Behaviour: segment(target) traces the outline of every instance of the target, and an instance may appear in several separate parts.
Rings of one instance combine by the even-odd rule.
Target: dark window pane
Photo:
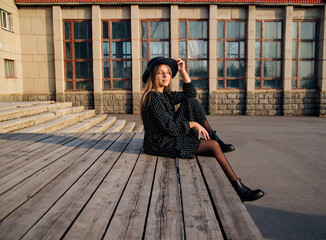
[[[65,45],[65,59],[71,59],[71,44],[66,42]]]
[[[93,85],[92,81],[80,81],[76,82],[76,89],[79,90],[91,90],[93,89]]]
[[[109,42],[103,42],[103,57],[104,59],[108,59],[109,57]]]
[[[315,58],[317,54],[316,49],[316,43],[314,42],[301,42],[300,45],[300,58]]]
[[[180,38],[186,38],[186,22],[184,21],[180,21]]]
[[[104,61],[103,64],[104,78],[110,78],[110,73],[109,62],[108,61]]]
[[[88,59],[91,59],[92,57],[92,42],[88,42]]]
[[[88,43],[86,42],[75,42],[74,46],[75,50],[75,59],[87,59],[89,58],[88,53],[88,48],[87,50]]]
[[[261,22],[256,22],[256,39],[261,39],[261,24],[262,26]]]
[[[218,88],[224,88],[224,81],[222,80],[218,80]]]
[[[108,26],[108,22],[103,22],[103,37],[104,39],[108,39],[109,37],[109,33],[108,30],[109,32]]]
[[[64,28],[65,40],[70,40],[71,38],[71,33],[70,22],[64,22]]]
[[[244,58],[244,42],[227,42],[227,58]]]
[[[261,77],[261,61],[255,61],[255,77]]]
[[[206,78],[207,76],[207,60],[191,60],[193,61],[189,61],[189,76],[192,77],[197,77]]]
[[[227,80],[226,83],[226,87],[229,88],[243,88],[244,86],[244,80]]]
[[[88,73],[88,62],[76,62],[75,65],[75,78],[78,79],[87,79],[89,74]]]
[[[297,43],[298,42],[294,41],[292,43],[292,58],[297,58],[297,51],[298,53],[297,48]]]
[[[148,37],[147,26],[147,22],[141,22],[141,36],[143,39],[147,39]]]
[[[180,41],[179,44],[180,58],[185,58],[186,56],[186,41]]]
[[[264,42],[264,58],[281,58],[281,42]]]
[[[297,80],[296,79],[292,79],[291,82],[291,87],[293,88],[297,88]]]
[[[110,81],[104,81],[104,89],[110,89],[111,88],[110,85]]]
[[[66,84],[66,90],[72,90],[72,82],[71,81],[67,81]]]
[[[91,61],[89,62],[88,63],[88,78],[91,78],[92,80],[93,76],[93,62]]]
[[[218,77],[224,77],[224,62],[222,61],[218,61]]]
[[[280,88],[281,86],[281,80],[264,80],[264,86],[262,87],[267,88]]]
[[[207,22],[205,21],[189,21],[189,38],[207,38]]]
[[[265,61],[264,64],[264,77],[275,78],[280,78],[281,76],[281,61]]]
[[[112,62],[113,66],[113,78],[131,78],[131,61],[122,61],[116,62],[118,61],[114,61]]]
[[[243,39],[245,38],[244,33],[245,31],[244,22],[227,22],[227,38],[230,39]]]
[[[116,89],[131,89],[131,80],[122,80],[118,81],[113,81],[113,88]]]
[[[244,77],[244,61],[227,61],[226,65],[227,69],[226,68],[227,76],[228,77],[237,77],[241,78]]]
[[[261,42],[256,42],[255,45],[255,57],[257,58],[261,58]]]
[[[292,77],[297,77],[297,61],[292,61]]]
[[[297,39],[297,32],[298,34],[297,28],[298,26],[298,22],[293,22],[292,25],[292,37],[293,39]]]
[[[261,81],[259,80],[255,80],[255,88],[261,88]]]
[[[196,88],[207,88],[207,80],[192,80],[192,82]]]
[[[158,56],[169,57],[169,42],[151,42],[151,58],[157,57]]]
[[[207,41],[201,40],[189,40],[188,43],[188,57],[191,58],[207,58]]]
[[[112,22],[112,38],[115,39],[130,39],[130,22]]]
[[[301,61],[299,62],[300,72],[300,77],[313,77],[311,78],[317,77],[316,70],[316,66],[315,61]]]
[[[267,39],[281,39],[282,35],[282,23],[280,22],[265,22],[264,25],[264,38]]]
[[[302,88],[313,88],[317,87],[316,80],[311,80],[301,79],[299,82],[299,87]]]
[[[66,62],[66,79],[72,79],[72,63],[70,62]]]
[[[168,39],[169,37],[169,23],[167,22],[150,22],[150,35],[151,39]]]
[[[148,58],[148,45],[147,47],[148,43],[146,42],[142,42],[142,58],[146,58],[144,59]]]
[[[223,21],[219,21],[218,24],[218,37],[219,39],[224,38],[224,22]]]
[[[115,58],[131,58],[131,47],[130,42],[112,42],[112,57]]]
[[[315,22],[302,22],[300,23],[301,25],[300,38],[303,39],[317,39],[317,23]]]
[[[77,39],[91,39],[91,35],[90,22],[74,22],[74,38]]]

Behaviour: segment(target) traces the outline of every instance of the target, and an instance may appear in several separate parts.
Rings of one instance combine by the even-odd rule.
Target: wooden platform
[[[101,239],[172,239],[217,239],[250,240],[263,238],[244,206],[234,191],[215,159],[207,157],[200,157],[191,160],[166,158],[147,155],[142,152],[143,134],[139,133],[56,134],[0,134],[0,240],[23,239],[37,240],[42,239],[86,239],[90,240]]]

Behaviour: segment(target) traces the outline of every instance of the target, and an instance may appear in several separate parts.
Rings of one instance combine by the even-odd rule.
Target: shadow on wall
[[[254,221],[264,237],[264,238],[272,240],[317,240],[326,239],[326,215],[311,215],[280,210],[262,207],[246,204],[247,209]]]

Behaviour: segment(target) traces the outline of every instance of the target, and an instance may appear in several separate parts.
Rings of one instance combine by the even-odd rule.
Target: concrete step
[[[135,122],[130,122],[128,123],[127,123],[123,129],[122,128],[121,132],[130,132],[128,133],[133,132],[134,128],[135,128],[136,124]]]
[[[5,110],[13,109],[18,108],[27,107],[36,105],[53,104],[56,102],[52,101],[25,101],[21,102],[17,101],[18,102],[0,102],[0,111]]]
[[[88,118],[61,130],[56,133],[71,133],[84,132],[88,130],[95,125],[103,121],[107,118],[107,114],[99,114],[89,118]]]
[[[66,115],[63,116],[51,121],[37,125],[35,125],[37,126],[26,128],[15,132],[24,133],[50,133],[55,132],[81,121],[87,118],[89,118],[95,116],[95,110],[88,110],[81,112],[77,113],[73,113]]]
[[[126,124],[126,120],[118,120],[114,123],[115,124],[103,132],[108,133],[115,132],[119,132],[123,129]]]
[[[141,124],[137,125],[134,129],[134,132],[143,132],[144,131],[144,127],[143,124]]]
[[[107,118],[103,121],[97,124],[91,128],[87,131],[85,132],[90,133],[97,133],[102,132],[109,128],[110,127],[116,122],[116,117],[109,117]]]
[[[71,107],[71,103],[56,103],[52,104],[50,103],[48,104],[38,104],[30,106],[29,105],[21,107],[17,107],[5,110],[0,110],[0,122],[2,121],[6,121],[19,118],[31,116],[49,111],[64,107]]]
[[[84,106],[77,106],[79,107],[74,107],[62,108],[56,109],[52,111],[57,117],[59,117],[72,113],[76,113],[81,112],[85,110]]]
[[[57,118],[55,114],[50,112],[45,112],[47,113],[42,113],[34,116],[26,117],[0,122],[0,133],[6,133],[16,131],[21,129],[28,128],[34,126],[38,124],[41,124],[48,121],[51,121]]]

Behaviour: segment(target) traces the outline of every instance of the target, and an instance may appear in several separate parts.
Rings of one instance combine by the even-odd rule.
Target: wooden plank
[[[175,240],[180,239],[184,239],[184,227],[182,215],[182,211],[180,202],[177,171],[175,161],[176,159],[159,157],[155,177],[152,193],[151,201],[148,214],[145,237],[144,240],[161,239],[171,239]]]
[[[50,137],[52,136],[48,134],[32,134],[12,133],[8,133],[6,134],[0,134],[1,137],[4,137],[1,139],[0,146],[1,146],[0,151],[0,156],[7,154],[11,152],[17,151],[17,145],[21,148]],[[8,135],[8,138],[5,137]]]
[[[213,199],[213,203],[218,212],[219,217],[221,221],[224,231],[228,239],[255,240],[259,240],[263,239],[263,237],[246,209],[244,205],[239,198],[215,158],[209,157],[204,157],[200,156],[198,158],[201,168],[203,172],[210,192]]]
[[[196,160],[197,159],[178,159],[179,167],[181,189],[184,218],[185,230],[186,231],[185,235],[187,240],[210,239],[215,239],[222,240],[223,238],[222,234],[211,203],[206,187]]]
[[[15,179],[17,183],[17,177],[22,178],[22,175],[26,175],[28,171],[29,172],[33,172],[33,165],[37,165],[38,170],[44,166],[45,162],[41,161],[36,162],[34,161],[40,158],[48,155],[56,149],[65,144],[75,139],[75,137],[62,136],[58,136],[54,135],[53,137],[46,139],[46,142],[38,142],[34,144],[29,145],[30,152],[26,153],[15,159],[10,160],[10,156],[8,154],[8,162],[1,166],[0,175],[0,194],[2,193],[2,189],[4,189],[4,183],[9,180]],[[18,152],[22,151],[25,152],[26,148],[20,148]],[[6,155],[1,157],[6,157]],[[19,155],[18,153],[15,155]],[[78,137],[78,135],[75,136]]]
[[[59,181],[58,176],[63,176],[68,178],[67,182],[61,183],[52,187],[58,192],[55,194],[61,194],[65,187],[74,182],[79,177],[78,173],[82,174],[88,163],[85,159],[87,151],[89,151],[104,135],[97,134],[88,139],[78,138],[79,142],[72,151],[63,156],[53,163],[27,179],[10,190],[0,196],[0,221],[17,208],[28,200],[37,193],[45,186],[50,183]],[[22,211],[29,212],[23,206]],[[56,201],[55,197],[49,201]],[[38,197],[33,197],[33,202]],[[40,205],[45,209],[46,203],[44,206]],[[14,214],[9,217],[17,216]],[[89,134],[85,134],[85,136],[89,136]],[[35,204],[35,208],[37,208],[37,204]],[[69,183],[69,179],[72,181]],[[42,198],[41,202],[44,201]]]
[[[90,239],[94,240],[98,239],[102,239],[103,235],[104,234],[121,196],[125,188],[137,160],[143,144],[143,134],[136,134],[135,136],[124,151],[92,197],[66,234],[63,239],[73,240],[74,239],[80,240],[81,239]]]
[[[116,211],[105,235],[104,240],[127,239],[142,239],[146,220],[146,214],[148,209],[156,164],[156,157],[144,154],[141,154],[129,181],[125,191],[120,201]]]
[[[102,140],[102,146],[97,145],[96,149],[91,150],[103,153],[95,162],[82,176],[55,204],[28,232],[22,239],[32,239],[30,240],[39,239],[60,239],[68,229],[73,222],[77,217],[105,177],[121,154],[122,152],[133,136],[133,134],[124,135],[114,134],[108,134],[107,137]],[[92,154],[92,158],[98,157]]]

